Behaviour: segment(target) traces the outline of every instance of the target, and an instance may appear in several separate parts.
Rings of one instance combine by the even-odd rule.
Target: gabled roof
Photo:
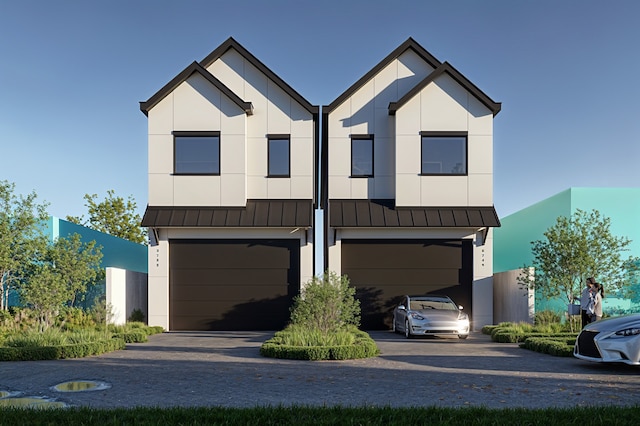
[[[200,207],[148,206],[144,214],[141,225],[145,227],[242,227],[291,227],[308,228],[313,225],[313,209],[312,200],[300,199],[292,199],[290,200],[247,200],[246,207]]]
[[[493,206],[469,207],[396,207],[393,199],[382,199],[378,200],[368,199],[331,199],[329,203],[329,226],[336,228],[349,227],[374,227],[379,228],[392,227],[397,228],[436,227],[475,228],[500,227],[500,222]]]
[[[363,86],[389,64],[403,54],[406,50],[412,50],[434,68],[437,68],[442,63],[426,50],[412,38],[410,37],[380,62],[361,78],[357,81],[337,98],[327,106],[323,106],[323,113],[328,114],[336,108]]]
[[[501,103],[495,102],[490,98],[475,85],[465,77],[451,65],[447,61],[439,66],[431,73],[415,86],[400,99],[396,102],[390,102],[389,107],[389,115],[395,115],[396,111],[400,108],[407,102],[415,96],[424,88],[440,76],[446,73],[488,108],[492,112],[494,116],[501,110]]]
[[[199,74],[211,83],[248,115],[253,115],[253,107],[251,103],[243,100],[230,89],[195,61],[186,68],[145,102],[140,102],[140,110],[146,115],[157,104],[191,76],[195,73]]]
[[[317,114],[319,111],[319,107],[313,105],[303,97],[289,85],[265,65],[233,38],[229,37],[226,41],[204,58],[200,63],[205,68],[209,67],[214,62],[221,57],[230,49],[234,49],[242,56],[275,83],[292,98],[298,102],[302,106],[311,114]]]

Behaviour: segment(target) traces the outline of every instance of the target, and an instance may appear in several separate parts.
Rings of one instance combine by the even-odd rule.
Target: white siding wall
[[[334,110],[328,117],[328,126],[329,130],[328,141],[329,146],[328,153],[328,192],[329,198],[339,199],[346,198],[362,199],[371,198],[396,198],[396,177],[395,118],[388,115],[389,102],[396,101],[430,73],[433,69],[410,49],[383,69],[379,73]],[[374,178],[350,178],[351,170],[351,134],[374,134]]]
[[[254,107],[253,115],[247,118],[247,146],[246,161],[247,199],[313,199],[314,142],[314,129],[313,116],[250,63],[234,50],[230,50],[208,67],[209,71],[241,98],[252,103]],[[290,178],[267,178],[267,134],[291,134],[290,157]]]
[[[398,110],[396,116],[396,206],[485,206],[493,204],[493,163],[492,130],[493,116],[491,112],[449,76],[445,74],[439,77]],[[468,133],[468,176],[420,176],[421,140],[420,131],[462,131]]]

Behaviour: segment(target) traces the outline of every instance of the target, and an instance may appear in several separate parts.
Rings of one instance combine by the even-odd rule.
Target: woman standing
[[[591,322],[597,321],[602,319],[603,312],[602,311],[602,303],[604,296],[604,292],[602,284],[596,283],[594,286],[594,314]]]

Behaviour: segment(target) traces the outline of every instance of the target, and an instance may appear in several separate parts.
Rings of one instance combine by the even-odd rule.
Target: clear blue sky
[[[231,35],[314,105],[328,104],[406,39],[412,37],[441,61],[448,61],[494,100],[502,103],[502,110],[494,120],[494,203],[501,218],[569,187],[640,187],[640,1],[537,0],[533,1],[354,0],[180,1],[142,0],[66,1],[0,0],[0,179],[16,183],[18,194],[36,190],[40,200],[50,202],[49,213],[59,217],[85,213],[83,194],[96,193],[102,198],[110,188],[123,197],[133,195],[142,214],[147,201],[147,121],[138,106],[193,61],[202,59]]]

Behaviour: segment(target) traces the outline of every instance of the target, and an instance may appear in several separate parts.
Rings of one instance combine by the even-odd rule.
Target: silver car
[[[402,302],[394,309],[393,314],[392,331],[404,333],[405,337],[410,338],[415,335],[448,335],[455,334],[461,339],[465,339],[469,336],[470,322],[468,315],[462,312],[462,306],[457,306],[448,296],[434,295],[421,296],[404,296]]]
[[[625,363],[631,365],[640,365],[640,314],[633,314],[624,316],[609,318],[591,323],[585,326],[576,339],[574,350],[574,356],[579,359],[596,362],[606,362]]]

